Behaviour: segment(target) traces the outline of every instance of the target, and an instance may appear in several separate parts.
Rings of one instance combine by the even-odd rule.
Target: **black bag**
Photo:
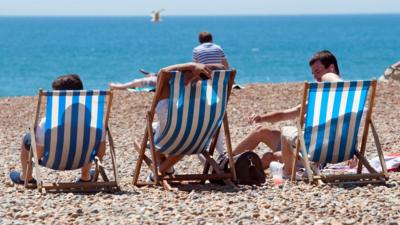
[[[252,185],[260,185],[265,183],[265,174],[263,169],[261,160],[257,154],[251,151],[248,151],[234,157],[235,168],[237,179],[237,184]],[[217,159],[221,169],[223,168],[224,172],[229,172],[229,161],[225,155]],[[211,183],[218,184],[224,184],[223,180],[210,180]]]

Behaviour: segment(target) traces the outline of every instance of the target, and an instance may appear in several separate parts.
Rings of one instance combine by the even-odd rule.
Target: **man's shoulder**
[[[199,51],[205,49],[215,48],[222,49],[219,45],[216,44],[211,42],[206,42],[208,43],[204,43],[195,47],[193,50],[194,51]]]

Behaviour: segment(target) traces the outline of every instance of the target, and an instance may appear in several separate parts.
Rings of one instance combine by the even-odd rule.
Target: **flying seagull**
[[[160,14],[163,10],[164,12],[164,9],[163,9],[156,11],[157,10],[153,10],[151,13],[151,18],[152,16],[151,22],[160,22],[161,20]]]

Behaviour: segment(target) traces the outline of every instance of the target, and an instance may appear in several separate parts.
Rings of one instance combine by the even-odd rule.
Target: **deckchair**
[[[136,149],[139,153],[139,157],[135,168],[133,182],[134,186],[139,186],[151,184],[155,185],[162,184],[167,190],[170,189],[172,184],[179,184],[191,182],[203,182],[210,179],[223,179],[228,185],[233,185],[232,180],[235,180],[235,172],[233,164],[232,151],[226,108],[232,87],[236,71],[234,70],[218,70],[212,72],[212,78],[207,80],[202,80],[195,83],[185,85],[185,76],[191,75],[176,71],[161,74],[157,84],[156,91],[150,111],[147,114],[147,123],[140,149]],[[159,169],[163,167],[168,169],[185,156],[194,154],[202,154],[206,160],[202,173],[194,174],[167,175]],[[169,87],[169,96],[168,117],[165,128],[155,140],[153,134],[152,124],[155,112],[155,108],[162,95]],[[214,151],[219,129],[223,123],[225,134],[225,139],[230,166],[230,172],[223,172],[219,167],[212,157]],[[141,166],[144,160],[154,175],[154,182],[138,182]],[[157,162],[156,151],[169,156],[175,156],[177,160],[159,165]],[[146,146],[149,141],[151,158],[145,155]],[[216,173],[210,175],[208,169],[210,165]]]
[[[387,172],[378,135],[371,118],[377,82],[374,80],[370,81],[349,81],[341,82],[305,83],[302,105],[299,119],[297,123],[298,133],[301,134],[304,129],[304,135],[300,135],[297,143],[295,156],[301,152],[301,158],[304,162],[309,182],[318,182],[351,183],[355,184],[376,183],[384,183],[388,178]],[[324,175],[323,173],[319,173],[315,165],[320,165],[328,163],[339,163],[353,158],[355,155],[359,160],[357,173]],[[370,126],[373,133],[375,144],[382,168],[382,172],[377,172],[368,162],[365,157],[366,144],[369,128]],[[365,118],[360,151],[358,148],[358,133],[362,119],[364,113]],[[293,157],[292,181],[295,179],[295,164],[297,157]],[[361,173],[364,165],[368,172]],[[364,106],[368,100],[368,106]],[[314,163],[313,167],[310,163]]]
[[[40,90],[38,100],[36,114],[34,120],[33,128],[30,129],[32,137],[36,137],[35,133],[38,123],[42,100],[46,99],[45,110],[44,149],[44,154],[43,158],[39,159],[37,153],[37,148],[35,138],[32,138],[32,143],[30,151],[30,157],[34,161],[37,184],[37,188],[42,192],[51,191],[85,192],[100,191],[114,191],[119,190],[115,154],[113,141],[108,124],[108,120],[111,107],[112,97],[112,92],[108,91],[88,91],[84,90],[80,91],[73,90],[63,91],[46,91]],[[55,170],[70,170],[79,169],[91,162],[96,161],[95,173],[92,179],[93,182],[59,182],[47,183],[43,181],[40,171],[40,165]],[[102,140],[106,141],[104,135],[108,136],[112,166],[115,181],[110,181],[106,174],[100,159],[97,156]],[[104,181],[97,181],[99,173]]]

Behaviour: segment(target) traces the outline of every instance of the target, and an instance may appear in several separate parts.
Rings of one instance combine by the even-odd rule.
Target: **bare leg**
[[[281,138],[282,155],[281,159],[284,164],[284,170],[287,175],[291,174],[292,170],[293,156],[293,152],[292,152],[290,144],[287,139],[283,136]]]
[[[250,151],[255,149],[260,143],[264,143],[270,148],[275,151],[278,145],[279,145],[280,139],[281,134],[279,130],[273,130],[267,127],[259,126],[258,127],[245,137],[236,147],[233,152],[233,155],[237,155],[245,151],[250,150]]]
[[[91,180],[90,172],[91,166],[92,168],[92,163],[89,163],[85,165],[81,168],[81,177],[80,179],[84,181],[87,181]],[[98,151],[97,155],[101,162],[105,152],[105,143],[104,141],[100,143],[99,151]]]
[[[22,144],[21,149],[20,155],[20,159],[22,171],[21,176],[21,180],[24,180],[26,176],[28,181],[33,179],[32,174],[32,166],[31,164],[28,169],[27,166],[28,168],[28,163],[30,159],[29,158],[29,150],[26,149],[24,145],[25,144]]]
[[[30,158],[29,157],[29,149],[26,149],[24,143],[21,144],[20,156],[20,160],[22,171],[20,179],[22,180],[26,179],[25,178],[26,175],[28,181],[33,179],[32,174],[32,165],[31,163],[28,169],[28,167]],[[39,146],[37,146],[37,154],[39,159],[43,157],[44,153],[43,151],[43,147]]]
[[[159,170],[161,173],[166,172],[172,172],[173,170],[171,169],[174,164],[183,158],[183,155],[179,155],[175,156],[169,156],[165,158],[165,160],[160,163]]]

